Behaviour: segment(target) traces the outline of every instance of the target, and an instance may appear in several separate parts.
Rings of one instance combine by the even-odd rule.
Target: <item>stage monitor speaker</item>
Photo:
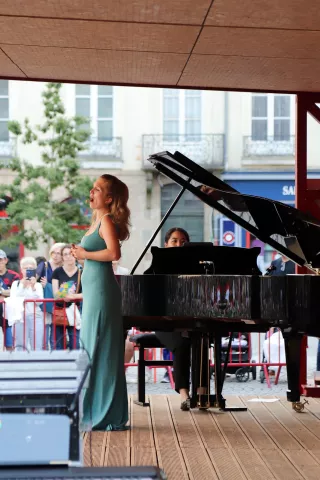
[[[0,352],[0,423],[3,427],[0,431],[0,465],[20,466],[23,462],[27,465],[61,464],[68,463],[70,467],[82,465],[82,444],[79,428],[82,390],[88,378],[91,364],[86,351],[82,350],[65,351]],[[6,448],[1,448],[4,441]],[[61,442],[56,440],[63,437]]]
[[[87,467],[62,468],[35,468],[31,469],[25,468],[21,469],[0,469],[0,480],[6,479],[7,480],[166,480],[166,476],[162,470],[156,467],[95,467],[91,468]]]
[[[69,465],[70,429],[70,418],[66,415],[34,414],[0,414],[0,466],[9,466],[34,465],[49,466],[53,464]]]

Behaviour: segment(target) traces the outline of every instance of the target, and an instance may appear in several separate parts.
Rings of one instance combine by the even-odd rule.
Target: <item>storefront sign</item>
[[[282,201],[288,203],[294,204],[295,198],[295,187],[294,180],[230,180],[226,182],[241,193],[251,195],[269,198],[273,200]]]

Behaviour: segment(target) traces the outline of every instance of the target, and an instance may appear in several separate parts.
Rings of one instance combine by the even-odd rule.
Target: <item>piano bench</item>
[[[137,334],[130,336],[129,340],[137,345],[141,345],[145,348],[165,348],[165,347],[154,333],[139,333],[141,334]]]
[[[139,349],[138,372],[138,400],[134,403],[144,406],[149,406],[149,402],[146,402],[145,395],[145,368],[148,367],[152,368],[157,367],[163,367],[167,368],[168,373],[170,380],[171,385],[174,389],[174,383],[173,381],[171,368],[173,364],[173,360],[145,360],[145,349],[162,348],[166,348],[160,341],[154,333],[141,333],[133,335],[129,338],[130,342],[131,342],[137,345]]]

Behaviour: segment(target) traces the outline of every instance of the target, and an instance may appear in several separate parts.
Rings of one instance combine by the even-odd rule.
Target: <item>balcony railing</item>
[[[109,139],[103,140],[93,137],[91,137],[86,144],[86,148],[78,154],[87,161],[94,161],[98,160],[98,159],[102,161],[111,160],[119,162],[122,162],[122,137],[113,137]]]
[[[150,155],[166,150],[173,153],[177,150],[208,170],[223,167],[224,157],[224,134],[218,134],[184,135],[172,135],[144,134],[142,138],[143,168],[148,169],[153,168],[151,163],[147,160]]]
[[[246,158],[264,156],[288,156],[290,157],[294,156],[295,148],[295,136],[291,136],[286,139],[281,139],[274,137],[268,137],[264,140],[255,140],[250,136],[244,136],[244,142],[243,157]]]

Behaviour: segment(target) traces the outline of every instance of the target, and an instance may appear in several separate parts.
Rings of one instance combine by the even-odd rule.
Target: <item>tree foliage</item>
[[[41,152],[41,165],[16,157],[11,159],[8,166],[15,173],[15,178],[11,185],[0,185],[0,196],[7,195],[11,197],[12,201],[6,209],[10,218],[0,220],[0,229],[1,245],[15,246],[22,242],[28,249],[36,249],[40,243],[63,242],[78,242],[84,232],[71,228],[72,224],[85,225],[89,222],[82,212],[80,206],[83,200],[88,198],[91,181],[88,177],[81,176],[78,158],[80,152],[86,148],[85,144],[90,135],[90,131],[85,127],[89,119],[77,116],[71,118],[67,116],[60,94],[61,84],[57,83],[47,83],[43,94],[44,120],[42,125],[31,126],[27,117],[22,124],[16,121],[8,122],[8,128],[17,141],[25,145],[36,144]],[[72,202],[61,202],[62,190],[65,198],[72,198]],[[18,231],[14,236],[8,233],[17,227]],[[31,223],[26,221],[36,221]]]

